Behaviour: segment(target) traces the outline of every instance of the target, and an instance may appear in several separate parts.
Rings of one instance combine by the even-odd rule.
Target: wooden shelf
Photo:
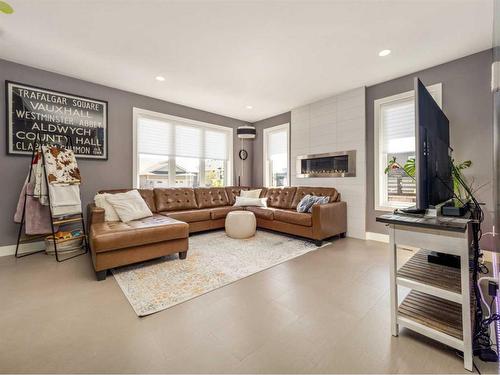
[[[409,319],[431,329],[445,334],[459,340],[463,340],[462,327],[462,314],[461,305],[457,303],[449,301],[414,290],[412,290],[399,307],[398,312],[399,316]]]
[[[445,299],[459,303],[462,301],[461,292],[461,274],[459,269],[427,262],[427,255],[431,253],[429,250],[420,250],[401,267],[397,273],[397,284]]]
[[[59,225],[69,223],[78,222],[82,221],[82,219],[79,215],[79,217],[63,219],[57,220],[52,223],[55,225]]]

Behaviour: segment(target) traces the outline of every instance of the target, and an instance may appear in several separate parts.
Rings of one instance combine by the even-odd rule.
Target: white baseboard
[[[378,233],[372,232],[366,232],[366,240],[378,241],[379,242],[389,243],[389,235],[385,234]]]
[[[359,239],[362,240],[366,240],[366,238],[365,233],[361,233],[360,235],[356,234],[357,235],[351,234],[353,233],[346,232],[346,237],[351,238]]]
[[[44,241],[36,241],[38,242],[33,242],[20,245],[20,247],[19,254],[42,250],[46,247]],[[13,245],[0,246],[0,256],[11,256],[15,254],[16,246],[15,244]]]

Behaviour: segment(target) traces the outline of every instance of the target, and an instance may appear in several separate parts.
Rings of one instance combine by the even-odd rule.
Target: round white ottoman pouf
[[[251,237],[255,235],[256,227],[256,221],[255,216],[252,212],[246,211],[233,211],[228,213],[225,222],[225,231],[228,236],[232,238],[239,239],[243,239]]]

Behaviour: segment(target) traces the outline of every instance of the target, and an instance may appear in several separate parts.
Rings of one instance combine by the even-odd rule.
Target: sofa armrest
[[[102,208],[97,207],[94,203],[92,203],[87,205],[87,221],[90,231],[90,228],[93,224],[100,223],[105,221],[105,210]]]
[[[347,203],[342,201],[340,202],[335,202],[324,204],[317,204],[312,206],[312,217],[313,235],[314,239],[321,240],[335,235],[344,234],[347,230]]]

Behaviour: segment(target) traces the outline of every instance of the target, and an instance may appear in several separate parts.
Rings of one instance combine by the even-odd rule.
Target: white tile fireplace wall
[[[291,113],[291,186],[333,186],[341,193],[342,199],[347,202],[348,236],[358,238],[365,239],[366,189],[365,133],[365,132],[365,88],[361,87],[308,105],[293,109]],[[356,177],[335,177],[297,178],[296,173],[296,158],[300,155],[343,151],[356,150]]]

